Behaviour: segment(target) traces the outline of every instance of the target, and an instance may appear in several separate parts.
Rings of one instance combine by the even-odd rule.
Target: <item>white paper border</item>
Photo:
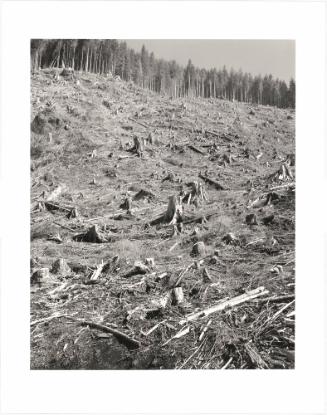
[[[323,165],[324,151],[324,117],[326,113],[324,59],[324,34],[325,2],[171,2],[94,2],[33,2],[2,2],[1,26],[1,176],[1,370],[1,408],[4,413],[272,413],[324,413],[325,407],[326,368],[325,308],[326,292],[323,273],[324,209],[325,205],[323,195],[326,184]],[[296,369],[267,371],[145,371],[29,371],[29,364],[29,163],[30,99],[29,46],[30,38],[127,38],[255,39],[296,39],[297,127],[296,149],[297,155],[296,313]]]

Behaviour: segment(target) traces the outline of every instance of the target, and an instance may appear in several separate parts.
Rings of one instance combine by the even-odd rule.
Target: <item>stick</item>
[[[190,328],[188,325],[187,327],[181,330],[174,336],[165,342],[162,346],[164,346],[168,344],[171,340],[180,338],[189,333],[190,329]]]
[[[130,155],[132,156],[126,155],[119,155],[118,158],[118,160],[133,158],[137,157],[137,155]]]
[[[186,360],[178,369],[182,369],[195,355],[200,350],[203,345],[204,345],[205,341],[204,340]]]
[[[287,301],[291,300],[295,298],[295,294],[290,294],[292,295],[285,295],[276,297],[272,297],[261,299],[254,299],[254,301],[259,303],[266,302],[280,302]]]
[[[221,311],[228,307],[233,307],[245,302],[253,299],[259,296],[267,294],[269,291],[262,287],[258,287],[258,288],[250,291],[246,293],[223,302],[198,312],[191,314],[184,319],[179,322],[180,325],[184,325],[189,321],[193,321],[199,318],[208,316],[219,311]]]
[[[56,225],[68,230],[72,232],[75,232],[75,230],[73,230],[73,229],[61,224],[54,221],[53,223]]]
[[[89,321],[76,319],[76,321],[78,321],[84,326],[88,326],[91,328],[97,329],[105,332],[113,334],[115,337],[128,347],[128,348],[135,349],[140,347],[140,342],[119,331],[107,326]]]
[[[177,241],[176,243],[169,248],[169,252],[173,251],[181,242],[182,241]]]
[[[56,318],[66,317],[68,316],[64,314],[60,314],[56,313],[55,314],[49,317],[46,317],[41,319],[35,320],[30,323],[30,326],[33,326],[37,324],[49,321]]]
[[[150,126],[146,124],[142,123],[138,121],[133,118],[129,117],[128,119],[138,124],[147,129],[151,127]]]
[[[232,356],[221,369],[222,370],[223,370],[227,369],[231,362],[232,362],[233,358]]]
[[[158,323],[154,326],[148,331],[146,333],[142,333],[145,335],[143,336],[148,336],[153,332],[162,324],[167,321],[165,320],[162,321]]]
[[[245,349],[249,356],[252,362],[253,363],[257,365],[257,367],[262,368],[266,368],[267,370],[268,366],[267,363],[264,361],[256,349],[249,344],[245,344]]]
[[[275,320],[276,320],[279,315],[286,309],[292,305],[295,301],[294,299],[293,301],[292,301],[279,309],[272,317],[267,319],[263,326],[265,326],[269,323],[271,323]]]
[[[215,211],[217,212],[212,212],[197,216],[193,218],[183,221],[183,224],[187,224],[195,222],[204,218],[207,219],[208,219],[213,216],[217,215],[221,212]]]
[[[215,186],[217,190],[225,190],[223,186],[221,185],[215,180],[205,176],[200,173],[199,176],[202,179],[206,182],[208,182],[210,184]]]
[[[209,327],[212,322],[211,318],[203,329],[199,337],[199,341],[201,341]]]
[[[209,155],[196,147],[190,144],[187,146],[195,152],[205,156],[207,155]]]
[[[183,278],[189,269],[191,269],[194,264],[194,262],[193,262],[185,268],[181,273],[179,277],[176,282],[175,281],[174,287],[177,287],[180,283]]]

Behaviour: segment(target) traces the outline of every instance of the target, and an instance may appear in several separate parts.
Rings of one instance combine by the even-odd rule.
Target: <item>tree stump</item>
[[[53,264],[51,270],[52,273],[54,274],[58,274],[65,275],[70,273],[71,271],[71,270],[65,259],[61,258],[58,258]]]
[[[202,273],[203,281],[204,283],[208,283],[212,282],[212,279],[207,269],[205,268],[204,268]]]
[[[257,225],[257,220],[256,215],[252,213],[253,214],[248,214],[246,217],[246,224],[249,225]]]
[[[175,224],[182,221],[183,209],[181,203],[178,203],[176,195],[174,195],[169,197],[168,206],[166,212],[164,216],[164,221],[174,225]]]
[[[146,274],[149,270],[149,268],[140,261],[136,261],[134,264],[133,268],[123,275],[124,278],[127,278],[135,275],[142,274]]]
[[[140,138],[138,136],[134,135],[133,138],[134,145],[133,150],[137,153],[139,157],[142,157],[143,155],[144,148],[144,144]]]
[[[37,284],[40,286],[45,280],[49,279],[49,268],[40,268],[36,270],[32,273],[31,280],[30,280],[32,285]]]
[[[84,234],[80,234],[73,237],[74,240],[79,241],[94,243],[102,243],[107,242],[106,238],[102,235],[101,234],[99,230],[98,225],[93,225],[93,226],[89,228],[87,232]]]
[[[193,246],[191,254],[194,256],[200,256],[205,255],[206,251],[205,245],[203,241],[198,241],[200,242],[196,242]]]
[[[172,290],[172,304],[174,305],[178,305],[183,303],[184,301],[184,295],[182,287],[177,287]]]
[[[238,239],[236,237],[233,233],[229,233],[225,235],[222,239],[226,244],[230,244],[235,245],[238,243]]]
[[[127,197],[124,201],[119,207],[122,209],[126,210],[130,212],[132,209],[132,199],[129,197]]]

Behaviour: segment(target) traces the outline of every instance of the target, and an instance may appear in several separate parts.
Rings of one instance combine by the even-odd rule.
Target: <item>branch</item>
[[[184,325],[189,321],[197,320],[199,318],[206,317],[212,314],[223,310],[228,307],[233,307],[240,304],[253,299],[259,296],[266,295],[269,291],[262,287],[258,287],[258,288],[241,295],[233,298],[226,301],[221,302],[211,307],[195,313],[191,314],[184,319],[179,322],[180,325]]]

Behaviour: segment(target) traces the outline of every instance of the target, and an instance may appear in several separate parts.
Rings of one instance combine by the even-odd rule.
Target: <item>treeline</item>
[[[228,71],[225,66],[221,69],[201,69],[194,66],[190,60],[185,68],[173,61],[168,61],[161,59],[156,59],[153,53],[149,53],[144,46],[139,54],[129,47],[128,49],[126,42],[114,40],[64,39],[32,39],[31,44],[31,68],[34,72],[37,68],[58,67],[71,67],[75,70],[102,74],[109,73],[120,76],[122,80],[131,81],[138,85],[159,93],[166,93],[176,97],[192,96],[207,98],[220,98],[280,107],[295,107],[295,81],[291,79],[288,86],[284,80],[275,79],[272,75],[254,76],[241,70],[236,71],[232,68]]]

